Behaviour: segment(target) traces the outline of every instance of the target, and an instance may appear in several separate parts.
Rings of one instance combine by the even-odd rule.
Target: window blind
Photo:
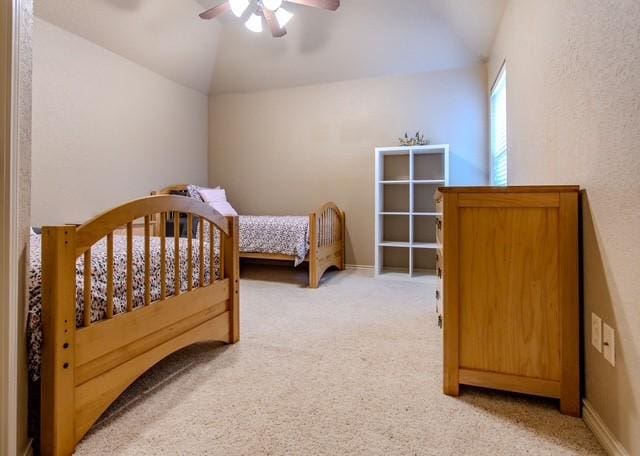
[[[490,100],[491,122],[491,184],[497,186],[507,186],[507,141],[506,96],[506,72],[505,67],[503,67],[491,92]]]

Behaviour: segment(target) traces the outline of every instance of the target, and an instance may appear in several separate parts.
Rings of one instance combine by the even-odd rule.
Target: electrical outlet
[[[592,344],[598,352],[602,352],[602,320],[599,316],[592,312],[591,333],[591,342]]]
[[[607,324],[603,322],[603,332],[602,336],[603,348],[603,353],[604,357],[611,365],[615,367],[615,333],[614,329]]]

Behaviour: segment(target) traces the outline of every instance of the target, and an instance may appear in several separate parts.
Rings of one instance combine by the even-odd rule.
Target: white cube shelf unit
[[[436,240],[435,221],[443,215],[435,211],[434,194],[439,186],[449,185],[449,144],[434,145],[407,147],[379,147],[375,149],[375,271],[376,277],[411,279],[424,278],[435,274],[435,256],[440,246]]]

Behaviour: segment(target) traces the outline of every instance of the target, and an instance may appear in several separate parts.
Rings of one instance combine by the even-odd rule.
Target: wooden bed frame
[[[345,270],[345,214],[335,203],[329,202],[309,214],[310,238],[310,250],[305,260],[309,265],[309,288],[318,288],[322,276],[329,268],[334,267],[340,270]],[[295,256],[279,254],[263,253],[240,252],[239,258],[263,260],[295,261]],[[174,192],[185,192],[188,184],[177,184],[162,189],[157,192],[152,192],[152,195],[163,194],[170,194]]]
[[[212,340],[233,343],[239,341],[239,289],[238,224],[236,216],[225,218],[206,204],[186,197],[163,195],[138,199],[108,211],[80,226],[52,226],[42,228],[42,320],[44,337],[41,372],[41,451],[43,455],[67,455],[72,453],[76,445],[112,402],[145,371],[170,354],[195,342]],[[164,228],[160,229],[160,263],[161,293],[159,301],[151,302],[150,255],[151,217],[158,215],[164,221],[169,213],[187,213],[190,225],[196,217],[211,224],[210,235],[213,242],[215,228],[220,231],[220,261],[219,278],[214,273],[214,242],[206,244],[200,234],[199,254],[200,287],[193,287],[193,257],[192,236],[188,236],[188,290],[181,293],[181,274],[176,274],[174,285],[177,292],[170,296],[166,296],[166,234]],[[107,246],[107,317],[103,320],[91,323],[91,247],[104,238]],[[126,226],[128,260],[127,265],[127,312],[113,315],[114,274],[113,259],[113,232]],[[133,221],[144,218],[145,255],[144,306],[133,308],[133,288],[132,277]],[[83,254],[85,260],[84,289],[84,325],[76,328],[76,261]],[[210,248],[211,279],[207,285],[204,281],[204,248]],[[179,264],[179,236],[173,238],[176,249],[176,264]]]

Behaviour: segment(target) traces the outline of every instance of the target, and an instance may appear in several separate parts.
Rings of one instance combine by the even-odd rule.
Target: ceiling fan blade
[[[230,11],[231,7],[229,1],[225,1],[225,2],[221,4],[207,10],[198,15],[203,19],[209,20],[214,18],[229,11]]]
[[[334,11],[338,9],[340,5],[340,0],[287,0],[288,2],[318,8]]]
[[[270,29],[272,36],[277,38],[282,37],[287,33],[286,29],[280,26],[275,15],[273,11],[263,8],[262,11],[265,18]]]

